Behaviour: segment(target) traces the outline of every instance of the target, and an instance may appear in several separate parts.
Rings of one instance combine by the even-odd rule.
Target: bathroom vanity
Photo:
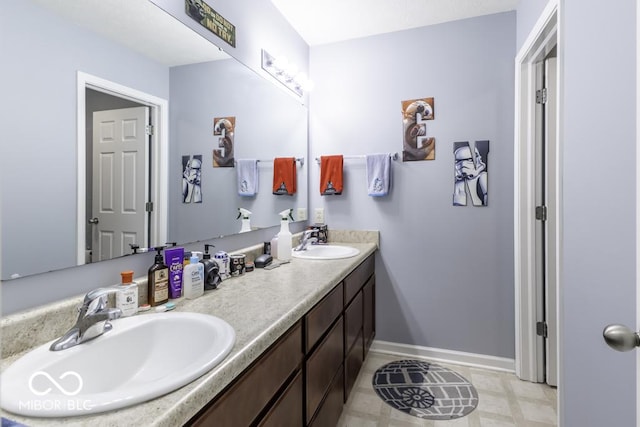
[[[292,259],[290,263],[271,270],[260,269],[224,281],[220,287],[195,300],[178,302],[177,310],[209,314],[222,318],[232,326],[236,333],[236,343],[227,358],[206,374],[186,386],[153,400],[116,411],[66,418],[26,418],[7,413],[2,416],[31,426],[46,425],[124,425],[137,424],[165,426],[188,425],[257,425],[270,426],[293,425],[335,425],[341,413],[343,403],[349,395],[375,333],[375,252],[378,246],[378,232],[363,232],[359,234],[345,234],[346,245],[359,249],[360,253],[350,258],[331,260]],[[52,339],[63,329],[73,324],[78,298],[2,319],[4,349],[2,367],[6,366],[35,346]],[[6,344],[16,339],[17,343],[7,349]]]

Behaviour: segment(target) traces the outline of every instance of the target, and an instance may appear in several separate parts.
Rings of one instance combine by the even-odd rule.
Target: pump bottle
[[[200,263],[198,257],[193,254],[190,260],[190,264],[185,267],[183,280],[184,286],[184,296],[188,299],[194,299],[204,294],[204,265]]]
[[[163,304],[168,301],[169,293],[169,270],[163,259],[162,251],[164,246],[154,248],[157,252],[154,263],[149,269],[148,274],[148,302],[150,306],[155,306]]]
[[[292,214],[292,209],[287,209],[279,213],[281,220],[281,226],[280,231],[277,235],[277,259],[283,261],[287,261],[291,259],[292,243],[292,235],[289,229],[289,218],[293,219]]]

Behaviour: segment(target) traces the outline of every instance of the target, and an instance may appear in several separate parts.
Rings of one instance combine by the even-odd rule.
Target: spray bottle
[[[289,229],[289,218],[293,219],[292,215],[293,209],[286,209],[279,213],[281,220],[281,227],[280,231],[277,236],[277,259],[284,261],[291,260],[292,242],[292,235]]]
[[[240,233],[251,231],[250,220],[250,216],[252,212],[246,209],[242,208],[238,208],[239,213],[236,219],[238,219],[242,217],[242,223],[240,231]]]

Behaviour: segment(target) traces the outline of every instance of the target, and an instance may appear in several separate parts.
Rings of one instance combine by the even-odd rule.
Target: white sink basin
[[[327,245],[309,245],[305,251],[292,251],[292,256],[296,258],[319,260],[326,260],[347,258],[355,256],[361,252],[357,249],[349,246]]]
[[[51,342],[38,347],[11,364],[0,376],[0,405],[3,409],[21,415],[39,417],[62,417],[92,414],[125,407],[149,400],[178,389],[199,377],[221,362],[229,353],[235,342],[235,332],[228,323],[216,317],[197,313],[168,312],[140,315],[114,320],[112,330],[92,340],[68,349],[54,352],[49,350]]]

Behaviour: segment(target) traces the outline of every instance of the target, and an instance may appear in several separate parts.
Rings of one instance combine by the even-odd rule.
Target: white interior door
[[[147,239],[148,219],[145,207],[148,196],[147,150],[148,138],[146,131],[149,120],[149,107],[137,107],[124,109],[95,112],[93,116],[93,164],[92,213],[90,221],[92,225],[92,261],[104,260],[131,253],[130,243],[145,247]]]

